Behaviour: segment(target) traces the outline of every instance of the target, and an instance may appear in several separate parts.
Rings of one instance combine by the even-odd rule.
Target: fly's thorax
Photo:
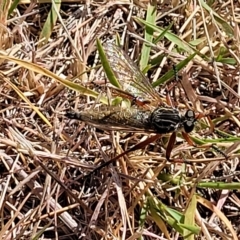
[[[157,133],[164,134],[173,132],[182,127],[182,118],[178,110],[173,108],[169,108],[159,107],[160,108],[156,108],[152,113],[150,117],[149,122],[156,131]]]

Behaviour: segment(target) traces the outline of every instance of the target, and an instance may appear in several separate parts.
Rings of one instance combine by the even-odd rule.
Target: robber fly
[[[115,106],[103,106],[98,109],[86,110],[79,112],[67,112],[66,117],[73,119],[77,119],[102,129],[113,130],[118,130],[134,132],[146,132],[160,134],[165,134],[172,133],[175,135],[171,139],[171,147],[167,147],[166,156],[168,160],[176,137],[176,131],[183,130],[185,135],[193,130],[196,119],[195,113],[191,110],[188,110],[184,113],[175,108],[166,105],[163,101],[159,94],[152,86],[147,77],[145,77],[138,67],[122,49],[113,43],[107,43],[103,45],[103,49],[108,60],[111,68],[115,76],[119,81],[121,88],[119,91],[114,88],[119,95],[131,99],[132,106],[128,108],[124,108]]]

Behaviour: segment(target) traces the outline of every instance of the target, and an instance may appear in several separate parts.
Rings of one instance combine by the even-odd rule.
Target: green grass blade
[[[9,15],[16,9],[18,4],[19,4],[20,0],[14,0],[11,5],[9,9],[8,14]]]
[[[164,36],[171,42],[175,43],[178,47],[182,49],[186,52],[190,54],[192,54],[196,52],[196,50],[189,44],[181,39],[176,35],[172,33],[169,31],[167,31]],[[159,33],[163,33],[165,30],[166,29],[157,26],[153,24],[139,18],[136,18],[139,22]]]
[[[100,41],[97,38],[97,47],[101,61],[103,68],[110,83],[114,86],[118,88],[121,88],[121,86],[118,81],[114,73],[111,68],[109,63],[102,46]]]
[[[153,43],[157,44],[160,40],[162,40],[166,33],[172,28],[173,24],[171,24],[165,29],[164,30],[164,31],[159,34],[159,36],[155,39],[154,39]]]
[[[160,78],[154,82],[152,84],[153,87],[156,87],[167,82],[169,80],[175,76],[175,72],[174,69],[172,69],[169,71]],[[191,55],[182,61],[178,64],[176,65],[176,69],[179,71],[183,68],[195,57],[196,53],[195,53]]]
[[[191,199],[187,209],[184,215],[184,225],[188,225],[193,226],[195,225],[195,216],[196,208],[197,204],[196,197],[197,196],[193,195],[192,199]],[[185,228],[184,228],[183,232],[183,236],[185,236],[185,239],[192,240],[194,240],[194,236],[192,230]],[[198,230],[200,230],[199,227]]]
[[[240,184],[239,182],[233,183],[217,182],[199,182],[197,185],[197,187],[202,188],[208,188],[222,190],[226,189],[229,190],[239,190],[240,188]]]
[[[40,41],[39,47],[42,46],[47,43],[52,33],[52,31],[56,23],[58,17],[58,13],[57,15],[56,11],[59,11],[61,6],[61,0],[52,0],[52,6],[51,10],[48,15],[46,22],[44,24],[43,28],[39,37],[39,39],[44,39],[41,43]]]
[[[211,16],[213,16],[216,22],[217,23],[218,23],[221,28],[224,29],[225,32],[231,37],[233,37],[234,33],[232,27],[228,24],[226,20],[221,17],[208,5],[207,4],[205,1],[201,0],[199,2],[205,10],[207,10]]]
[[[170,239],[170,235],[169,233],[166,225],[165,222],[159,214],[159,210],[160,211],[162,210],[158,208],[156,208],[156,205],[154,200],[151,196],[151,198],[148,198],[148,203],[149,209],[151,216],[152,217],[154,221],[162,232],[163,232],[167,239]]]
[[[145,69],[148,63],[150,54],[151,47],[146,43],[144,43],[142,48],[140,61],[139,65],[141,70]],[[154,25],[155,25],[156,17],[156,12],[157,14],[156,7],[153,5],[152,5],[149,3],[147,11],[146,21]],[[145,38],[146,42],[152,42],[153,38],[153,33],[154,33],[153,29],[146,26],[145,29]]]

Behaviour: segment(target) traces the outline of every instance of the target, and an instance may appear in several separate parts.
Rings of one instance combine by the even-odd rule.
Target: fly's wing
[[[158,105],[163,102],[159,95],[156,91],[152,86],[147,77],[144,76],[140,70],[136,65],[124,51],[119,47],[112,43],[108,42],[103,45],[104,52],[107,58],[110,66],[115,75],[122,87],[122,91],[126,91],[126,92],[131,94],[134,98],[139,98],[148,103],[150,102],[154,105]]]
[[[156,130],[149,120],[151,116],[151,111],[147,110],[139,110],[136,106],[124,109],[118,106],[108,106],[102,105],[97,109],[93,109],[85,110],[81,112],[74,112],[76,111],[66,113],[65,117],[66,116],[71,119],[76,119],[87,123],[95,127],[106,130],[111,130],[131,132],[137,132],[142,133],[144,132],[155,133]]]

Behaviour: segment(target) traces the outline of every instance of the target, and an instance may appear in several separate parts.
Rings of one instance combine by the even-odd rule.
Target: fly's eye
[[[186,133],[190,133],[194,128],[194,121],[188,120],[184,122],[184,129]]]
[[[185,114],[185,118],[188,119],[194,119],[195,121],[195,113],[191,110],[187,110],[187,112]]]
[[[186,133],[190,133],[194,128],[194,124],[196,120],[195,118],[195,114],[192,110],[188,110],[185,114],[185,120],[183,125],[184,127],[184,129]]]

